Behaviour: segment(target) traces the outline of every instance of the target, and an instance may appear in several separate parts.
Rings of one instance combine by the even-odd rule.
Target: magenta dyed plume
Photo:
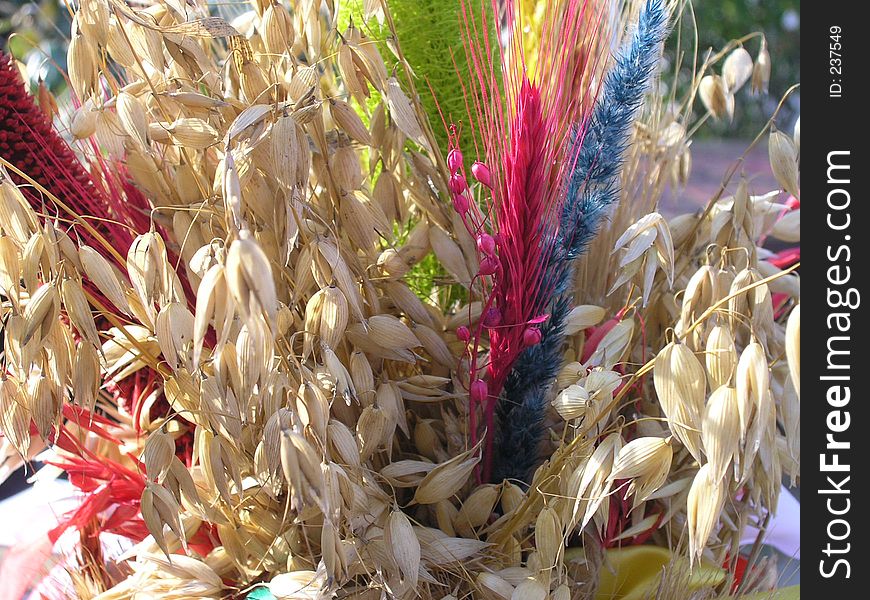
[[[126,180],[124,167],[107,164],[101,156],[95,162],[93,175],[88,172],[69,145],[54,129],[51,122],[27,91],[13,58],[0,51],[0,156],[25,174],[63,202],[77,215],[99,217],[90,221],[91,225],[124,255],[135,235],[131,230],[148,231],[148,201]],[[48,210],[66,219],[71,218],[27,181],[10,171],[10,175],[20,187],[36,211],[41,212]],[[85,229],[77,229],[78,235],[97,250],[103,249]]]
[[[484,316],[469,342],[472,374],[477,373],[479,348],[484,335],[490,343],[486,397],[482,399],[487,439],[484,455],[483,480],[488,477],[494,433],[494,410],[513,365],[523,349],[541,339],[537,328],[545,319],[552,295],[545,270],[558,238],[561,211],[565,198],[565,176],[573,166],[581,144],[569,143],[573,132],[584,132],[597,96],[597,79],[588,75],[597,65],[589,64],[590,53],[577,52],[597,36],[602,15],[600,6],[587,0],[567,0],[563,3],[548,3],[537,59],[538,78],[527,71],[523,51],[520,7],[515,1],[469,0],[461,2],[461,25],[469,72],[460,73],[477,161],[483,162],[489,184],[480,190],[482,202],[461,212],[468,231],[478,238],[490,231],[498,246],[494,252],[481,251],[481,268],[475,280],[485,303]],[[451,166],[455,206],[468,206],[463,164]],[[488,21],[493,14],[505,16],[495,22],[496,39],[490,39]],[[454,150],[460,146],[457,128],[451,126],[450,147]],[[477,438],[477,422],[471,422],[472,442]],[[471,415],[474,420],[476,399],[472,397]],[[588,89],[577,89],[580,82],[587,82]],[[506,40],[506,48],[497,40]]]

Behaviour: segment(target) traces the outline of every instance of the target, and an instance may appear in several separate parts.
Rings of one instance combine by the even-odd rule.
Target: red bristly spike
[[[530,320],[548,312],[553,282],[544,280],[545,270],[557,239],[560,208],[564,198],[564,174],[573,164],[580,145],[565,143],[577,126],[581,140],[602,79],[594,76],[601,52],[589,52],[605,10],[597,5],[593,14],[587,14],[588,0],[567,0],[561,3],[547,3],[538,50],[538,75],[528,73],[525,65],[519,3],[515,0],[490,0],[490,5],[461,0],[460,5],[463,44],[469,72],[458,74],[465,98],[468,125],[476,131],[471,136],[479,159],[471,167],[473,177],[482,184],[480,212],[464,193],[454,196],[454,203],[470,233],[478,239],[479,271],[472,289],[481,294],[485,309],[481,323],[489,339],[488,394],[484,417],[488,433],[483,465],[486,480],[492,451],[494,411],[507,377],[521,351],[541,335]],[[459,161],[454,159],[449,166],[453,175],[449,187],[455,192],[467,186]],[[450,128],[452,151],[458,144],[455,127]],[[471,364],[476,368],[476,346],[471,351]],[[468,210],[476,211],[472,218],[466,218]],[[505,48],[499,40],[509,40]]]

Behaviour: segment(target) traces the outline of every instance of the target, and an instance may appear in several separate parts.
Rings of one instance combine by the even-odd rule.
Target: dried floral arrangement
[[[204,2],[81,0],[75,4],[67,66],[73,109],[63,113],[49,93],[28,94],[14,59],[0,58],[0,283],[3,341],[0,381],[0,479],[36,458],[43,464],[35,478],[68,477],[82,501],[48,536],[76,536],[75,551],[64,560],[71,579],[60,597],[114,598],[714,598],[769,589],[774,568],[751,553],[745,574],[735,568],[746,526],[763,527],[776,506],[782,478],[799,478],[799,248],[774,253],[763,247],[768,237],[799,243],[799,139],[768,126],[752,144],[766,139],[779,188],[757,196],[736,165],[705,210],[667,220],[656,210],[666,188],[684,183],[691,167],[690,139],[708,118],[731,118],[739,88],[765,89],[771,66],[762,34],[752,35],[687,63],[692,82],[686,95],[662,85],[657,74],[663,43],[688,11],[684,3],[664,0],[457,1],[415,4],[402,1],[251,0],[245,13],[228,23]],[[438,88],[445,64],[426,65],[426,8],[452,15],[454,85]],[[122,535],[131,545],[119,557],[106,554],[104,535]]]

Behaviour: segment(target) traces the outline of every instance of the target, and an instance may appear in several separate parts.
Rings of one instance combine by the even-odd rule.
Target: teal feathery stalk
[[[561,366],[565,320],[571,308],[570,285],[573,280],[575,259],[582,254],[593,238],[609,208],[619,197],[618,175],[632,125],[658,61],[660,48],[668,33],[668,11],[661,0],[648,0],[640,14],[636,30],[630,43],[623,49],[606,78],[601,95],[590,122],[574,128],[573,145],[580,145],[573,168],[566,175],[566,193],[554,249],[546,260],[544,288],[552,291],[549,319],[540,326],[541,342],[522,350],[506,380],[497,409],[499,427],[491,481],[498,482],[508,478],[526,482],[537,462],[549,389]]]

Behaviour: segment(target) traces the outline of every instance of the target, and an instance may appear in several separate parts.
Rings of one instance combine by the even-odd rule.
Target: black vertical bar
[[[801,18],[801,194],[802,222],[808,225],[802,236],[802,367],[801,591],[809,598],[864,598],[870,583],[870,567],[864,558],[867,544],[868,480],[870,428],[865,374],[870,370],[864,303],[870,303],[868,292],[868,248],[870,244],[870,220],[864,207],[870,167],[867,150],[867,102],[862,80],[866,77],[870,56],[866,21],[859,13],[862,3],[842,1],[803,2]]]

